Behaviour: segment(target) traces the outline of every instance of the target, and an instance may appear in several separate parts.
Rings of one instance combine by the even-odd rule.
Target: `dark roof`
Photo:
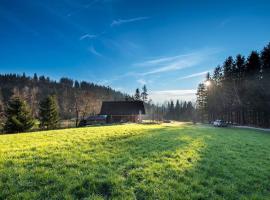
[[[144,103],[141,101],[104,101],[106,102],[102,102],[102,105],[100,114],[103,115],[132,115],[145,114],[145,112]]]

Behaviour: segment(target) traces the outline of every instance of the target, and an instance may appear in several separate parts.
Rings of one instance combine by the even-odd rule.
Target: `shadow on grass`
[[[84,182],[79,183],[76,188],[72,193],[77,197],[86,197],[92,194],[98,194],[105,198],[133,197],[137,199],[160,199],[169,198],[172,189],[169,182],[173,180],[177,182],[184,178],[184,174],[195,165],[200,158],[200,154],[206,146],[205,140],[209,138],[178,127],[168,127],[164,128],[156,129],[150,131],[146,131],[142,134],[136,135],[124,135],[120,137],[113,137],[106,141],[102,148],[106,155],[98,158],[95,156],[100,156],[96,147],[95,152],[91,152],[99,163],[98,167],[94,165],[92,169],[95,173],[83,180],[88,182],[89,188],[81,190],[78,188],[83,188]],[[95,185],[105,185],[106,190],[99,188],[94,191]],[[158,188],[163,188],[165,193],[162,196]]]
[[[189,191],[189,196],[192,199],[270,199],[270,150],[270,137],[263,133],[232,128],[214,129],[212,128],[207,131],[211,136],[211,140],[208,140],[207,146],[201,154],[201,158],[187,173],[193,178],[187,179],[186,184],[191,186],[192,190]]]

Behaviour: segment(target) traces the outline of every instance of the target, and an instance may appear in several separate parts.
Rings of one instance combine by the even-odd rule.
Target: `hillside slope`
[[[76,106],[78,106],[78,109],[82,112],[81,115],[85,114],[89,115],[90,114],[99,113],[102,101],[107,100],[122,100],[125,98],[125,94],[114,90],[109,87],[95,84],[84,81],[80,82],[67,78],[62,78],[58,81],[54,81],[50,80],[50,78],[42,76],[38,77],[35,73],[34,77],[29,77],[24,74],[22,75],[12,74],[0,75],[0,118],[1,116],[1,110],[3,110],[9,99],[13,96],[19,96],[27,101],[31,108],[34,116],[38,116],[38,107],[41,100],[49,95],[56,95],[58,101],[60,116],[63,119],[68,119],[72,118],[76,116]]]
[[[9,135],[0,135],[0,199],[81,199],[85,198],[96,199],[221,199],[270,199],[270,135],[259,131],[240,129],[203,127],[186,124],[160,125],[131,125],[121,125],[72,129]]]

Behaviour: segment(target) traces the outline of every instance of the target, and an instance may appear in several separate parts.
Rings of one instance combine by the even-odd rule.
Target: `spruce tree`
[[[13,97],[8,103],[7,110],[6,108],[5,114],[7,119],[4,126],[4,131],[8,133],[13,133],[24,132],[29,130],[33,127],[34,123],[34,121],[30,113],[31,113],[25,101],[22,100],[18,97]]]
[[[137,100],[141,100],[141,96],[139,88],[137,88],[135,92],[134,99]]]
[[[200,121],[204,122],[205,120],[205,116],[207,113],[207,91],[205,86],[206,85],[202,83],[200,84],[199,84],[196,95],[197,95],[197,101],[196,99],[197,108],[200,119]]]
[[[38,82],[38,77],[36,73],[34,73],[34,77],[33,78],[34,82]]]
[[[175,120],[180,120],[181,116],[182,117],[180,113],[181,111],[180,103],[179,100],[177,100],[175,106]]]
[[[262,84],[261,88],[263,89],[262,95],[263,93],[262,97],[264,100],[263,104],[262,102],[262,107],[264,107],[263,116],[264,120],[263,121],[263,125],[266,127],[270,127],[270,89],[269,91],[270,85],[270,42],[263,50],[261,53],[262,69],[263,74],[262,75]]]
[[[52,129],[57,127],[59,121],[57,105],[56,100],[54,96],[49,96],[40,102],[39,111],[40,127],[44,129]]]
[[[148,95],[146,85],[144,85],[142,89],[142,94],[141,92],[142,99],[145,103],[146,102],[148,97]]]

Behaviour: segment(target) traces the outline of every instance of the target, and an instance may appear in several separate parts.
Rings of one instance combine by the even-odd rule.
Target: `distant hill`
[[[24,75],[26,74],[21,75],[15,74],[7,74],[1,75],[0,73],[0,111],[4,109],[9,99],[13,96],[19,96],[26,100],[30,106],[34,116],[38,116],[38,108],[40,100],[44,98],[49,95],[54,95],[57,97],[60,114],[61,119],[68,119],[76,117],[78,115],[82,116],[90,114],[97,114],[100,110],[101,102],[104,100],[124,100],[126,95],[109,87],[103,86],[88,82],[84,81],[81,82],[67,78],[62,78],[58,81],[50,80],[50,77],[40,76],[38,77],[36,74],[32,77]]]

